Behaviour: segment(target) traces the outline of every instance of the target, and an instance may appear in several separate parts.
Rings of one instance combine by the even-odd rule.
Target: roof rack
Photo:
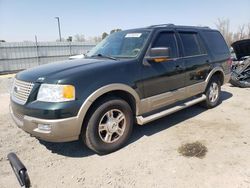
[[[157,25],[151,25],[147,27],[150,28],[154,28],[159,27],[163,27],[176,26],[173,24],[159,24]]]
[[[187,28],[199,28],[210,29],[210,27],[206,26],[189,26],[181,25],[177,25],[178,27]]]
[[[152,25],[147,27],[148,28],[152,28],[167,27],[174,27],[175,26],[181,28],[199,28],[210,29],[210,27],[206,26],[185,26],[181,25],[167,24],[160,24],[156,25]]]

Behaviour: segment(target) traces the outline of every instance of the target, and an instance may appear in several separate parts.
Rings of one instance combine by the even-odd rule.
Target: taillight
[[[232,64],[232,59],[230,57],[227,61],[228,66],[231,68]]]

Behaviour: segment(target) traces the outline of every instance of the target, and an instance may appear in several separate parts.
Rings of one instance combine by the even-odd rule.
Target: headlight
[[[70,101],[75,100],[75,87],[71,85],[66,85],[48,84],[42,84],[40,87],[37,97],[38,102],[39,101],[50,102],[59,102]]]

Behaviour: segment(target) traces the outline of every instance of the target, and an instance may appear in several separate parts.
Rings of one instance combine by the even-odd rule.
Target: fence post
[[[70,54],[71,57],[72,53],[71,42],[71,41],[69,41]]]
[[[40,64],[39,55],[38,44],[37,40],[37,36],[35,36],[35,42],[36,48],[37,62],[39,66]]]

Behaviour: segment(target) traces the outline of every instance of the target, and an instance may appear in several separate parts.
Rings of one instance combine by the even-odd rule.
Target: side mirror
[[[27,188],[31,187],[30,179],[29,178],[26,167],[23,164],[20,160],[15,153],[9,153],[7,156],[7,157],[14,172],[19,182],[21,187]]]
[[[149,52],[149,56],[146,57],[146,59],[150,62],[155,62],[159,63],[160,62],[164,62],[168,60],[169,58],[170,60],[170,48],[168,47],[159,47],[155,48],[151,48]]]

